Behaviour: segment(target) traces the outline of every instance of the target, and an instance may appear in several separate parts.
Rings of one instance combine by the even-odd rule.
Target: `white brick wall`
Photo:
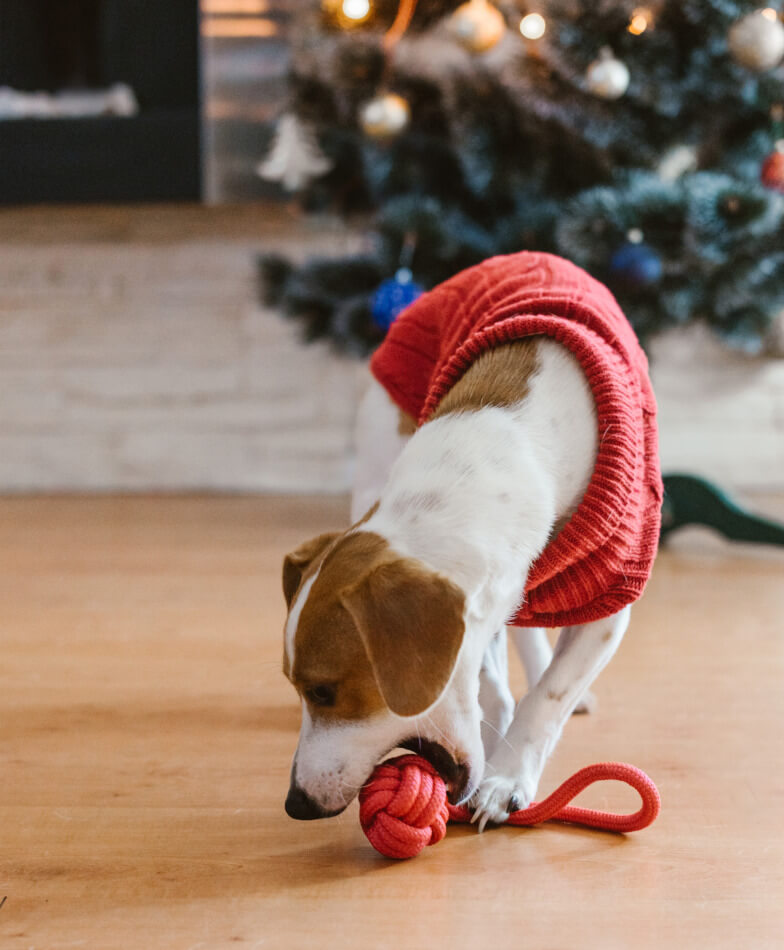
[[[686,471],[714,478],[726,485],[751,490],[780,490],[784,485],[784,359],[753,359],[727,350],[702,327],[673,331],[655,341],[650,356],[659,409],[660,450],[664,470]]]
[[[237,490],[343,491],[349,483],[351,424],[365,370],[352,361],[335,356],[326,346],[302,346],[295,327],[255,303],[253,257],[260,246],[303,253],[308,249],[342,251],[357,240],[332,226],[314,229],[263,209],[118,209],[72,210],[33,209],[0,213],[0,491],[200,489]],[[662,457],[666,468],[702,472],[738,489],[784,488],[784,361],[756,361],[729,354],[702,333],[689,332],[661,339],[654,349],[654,376],[660,404]]]

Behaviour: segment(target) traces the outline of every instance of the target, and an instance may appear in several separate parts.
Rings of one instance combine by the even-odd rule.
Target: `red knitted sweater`
[[[569,348],[579,361],[593,392],[597,411],[599,446],[595,467],[583,500],[566,525],[549,543],[529,571],[523,604],[510,624],[555,627],[597,620],[611,615],[640,597],[649,576],[658,545],[662,488],[657,449],[656,404],[648,376],[647,361],[633,331],[609,290],[575,265],[553,255],[525,252],[488,260],[453,277],[426,294],[400,314],[371,361],[371,370],[399,407],[424,424],[450,388],[485,349],[533,335],[546,335]]]

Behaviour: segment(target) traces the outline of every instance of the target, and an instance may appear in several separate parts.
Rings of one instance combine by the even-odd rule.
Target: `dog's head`
[[[284,634],[284,671],[302,699],[302,725],[285,809],[294,818],[317,818],[339,813],[354,798],[380,759],[396,747],[407,747],[428,757],[445,777],[453,802],[466,797],[478,783],[484,764],[480,732],[481,715],[478,702],[478,667],[462,649],[465,630],[465,595],[457,585],[413,558],[401,556],[378,534],[357,529],[344,534],[320,535],[284,558],[283,587],[289,610]]]

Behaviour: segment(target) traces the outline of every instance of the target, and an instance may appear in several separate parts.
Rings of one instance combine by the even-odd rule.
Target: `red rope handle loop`
[[[563,783],[546,798],[510,815],[506,823],[517,826],[531,826],[550,820],[569,822],[597,829],[624,833],[642,830],[654,821],[660,811],[660,795],[654,783],[646,773],[631,765],[620,763],[598,763],[581,769]],[[599,810],[570,806],[569,802],[587,787],[596,782],[608,780],[621,781],[633,787],[639,794],[642,801],[640,809],[636,813],[621,815]],[[471,812],[465,807],[449,806],[450,820],[461,822],[471,821]]]
[[[433,766],[424,758],[414,755],[405,755],[385,762],[376,769],[370,781],[360,792],[360,820],[363,830],[376,850],[388,857],[401,859],[413,857],[427,846],[435,844],[445,836],[447,821],[470,822],[472,815],[468,808],[448,805],[445,783]],[[660,809],[660,796],[652,780],[637,767],[621,763],[600,763],[583,768],[568,779],[544,800],[510,815],[506,824],[528,827],[548,820],[570,822],[593,828],[617,832],[630,832],[643,829],[654,821]],[[643,804],[636,813],[624,815],[571,806],[569,802],[592,783],[606,780],[615,780],[627,783],[639,793]]]

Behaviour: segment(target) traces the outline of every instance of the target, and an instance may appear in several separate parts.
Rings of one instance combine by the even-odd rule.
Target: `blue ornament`
[[[609,268],[611,275],[628,286],[640,288],[654,285],[661,279],[663,271],[661,259],[655,251],[646,244],[630,241],[614,252],[610,260]]]
[[[379,286],[373,295],[371,315],[375,324],[384,331],[388,330],[400,312],[416,300],[423,292],[425,288],[414,282],[412,273],[409,268],[401,267],[392,278],[384,280]]]

